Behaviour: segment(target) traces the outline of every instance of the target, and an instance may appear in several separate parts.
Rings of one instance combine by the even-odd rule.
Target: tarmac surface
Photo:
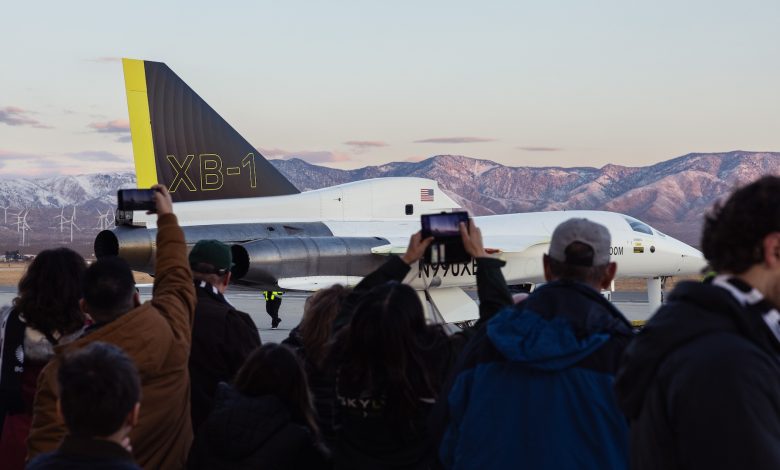
[[[279,313],[282,321],[278,329],[271,329],[271,319],[265,310],[265,302],[261,292],[238,287],[230,288],[226,293],[226,297],[237,309],[249,313],[258,328],[261,339],[264,343],[269,342],[279,343],[289,335],[289,331],[300,322],[303,312],[304,302],[311,293],[301,292],[288,292],[284,294],[282,303]],[[619,310],[630,320],[646,320],[649,316],[646,292],[614,292],[613,301]],[[15,287],[2,286],[0,290],[0,305],[9,305],[16,294]],[[151,286],[139,286],[143,302],[151,298]],[[476,290],[468,292],[472,297],[476,296]]]

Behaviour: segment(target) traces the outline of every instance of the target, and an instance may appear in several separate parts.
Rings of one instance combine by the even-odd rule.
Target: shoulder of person
[[[12,305],[6,305],[1,307],[0,308],[0,327],[5,328],[7,321],[15,310]]]
[[[250,330],[254,331],[248,334],[256,339],[259,339],[259,335],[257,332],[257,327],[249,314],[231,307],[225,316],[226,326],[230,331],[240,331],[245,334]],[[253,340],[252,343],[257,342]]]
[[[229,307],[227,314],[229,320],[238,321],[245,323],[248,322],[254,324],[249,314],[240,310],[238,310],[232,307]]]

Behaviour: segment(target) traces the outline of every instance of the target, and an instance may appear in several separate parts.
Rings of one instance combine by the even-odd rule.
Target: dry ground
[[[16,286],[26,267],[26,263],[21,262],[17,263],[0,263],[0,286]],[[646,291],[646,280],[641,278],[629,278],[616,281],[616,291]],[[700,279],[700,276],[688,276],[686,277],[676,277],[668,279],[665,289],[669,292],[679,280],[687,280]],[[133,272],[137,283],[153,283],[153,278],[146,273]]]
[[[0,263],[0,286],[17,286],[20,279],[26,269],[27,263],[21,262],[16,263],[12,262],[10,263]],[[153,283],[153,278],[147,274],[144,273],[134,272],[134,276],[137,283]]]

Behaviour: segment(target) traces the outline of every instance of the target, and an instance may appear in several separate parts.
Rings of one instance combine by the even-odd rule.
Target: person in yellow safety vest
[[[281,319],[278,314],[279,309],[281,305],[282,299],[283,291],[264,291],[264,293],[266,304],[266,311],[272,320],[272,329],[276,329],[281,321]]]

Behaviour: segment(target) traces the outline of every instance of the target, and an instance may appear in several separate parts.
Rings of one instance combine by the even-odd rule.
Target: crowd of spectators
[[[425,469],[528,468],[533,469],[780,468],[780,177],[766,176],[739,189],[706,216],[702,239],[703,254],[716,274],[706,280],[681,282],[640,332],[599,291],[610,285],[620,267],[611,261],[609,230],[587,219],[570,219],[554,229],[548,252],[540,258],[546,282],[516,304],[502,275],[503,261],[486,253],[479,227],[472,222],[459,228],[465,249],[475,260],[480,319],[454,334],[427,320],[419,294],[403,282],[432,241],[414,233],[405,254],[388,260],[353,288],[336,285],[309,296],[300,323],[282,344],[262,343],[250,316],[234,308],[224,296],[233,263],[229,247],[215,240],[198,241],[189,254],[166,187],[156,186],[158,223],[153,298],[142,304],[128,264],[119,258],[103,258],[90,265],[66,247],[42,252],[29,266],[12,306],[0,310],[0,467],[11,470],[59,468],[150,469]]]

